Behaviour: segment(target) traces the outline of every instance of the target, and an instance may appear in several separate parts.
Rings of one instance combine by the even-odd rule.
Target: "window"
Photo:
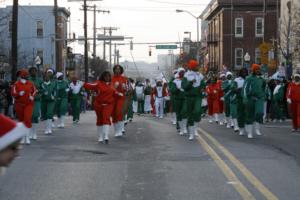
[[[235,51],[235,69],[241,69],[243,66],[243,49],[241,48],[236,48]]]
[[[260,50],[261,49],[257,48],[255,50],[255,62],[256,64],[260,64],[261,62],[261,55]]]
[[[236,18],[235,21],[235,37],[243,37],[243,18]]]
[[[43,37],[43,22],[42,21],[38,21],[36,22],[37,28],[37,37]]]
[[[256,37],[263,37],[264,33],[264,19],[260,17],[261,18],[256,18],[255,25],[255,33]]]

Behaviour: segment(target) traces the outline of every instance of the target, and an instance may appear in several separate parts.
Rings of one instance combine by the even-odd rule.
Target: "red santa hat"
[[[0,151],[4,149],[10,145],[21,139],[28,131],[28,130],[23,123],[17,123],[9,118],[3,115],[0,115]]]
[[[195,60],[190,60],[188,65],[190,70],[192,70],[196,69],[199,65],[199,63]]]

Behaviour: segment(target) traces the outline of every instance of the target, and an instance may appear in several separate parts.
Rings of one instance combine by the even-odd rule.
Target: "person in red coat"
[[[294,77],[294,82],[290,83],[290,84],[287,91],[287,101],[290,105],[292,113],[292,117],[293,127],[292,132],[297,131],[297,130],[300,126],[300,74],[295,74]]]
[[[17,115],[17,117],[19,121],[24,123],[24,125],[28,128],[32,128],[32,118],[34,103],[34,98],[36,94],[37,91],[33,83],[28,80],[29,78],[29,74],[28,70],[24,69],[20,70],[19,75],[20,79],[13,85],[12,90],[12,95],[15,99],[15,108]],[[27,143],[25,144],[30,144],[29,131],[23,138],[21,142],[22,144]]]
[[[123,113],[124,105],[126,98],[126,93],[128,89],[127,84],[128,84],[128,80],[124,75],[123,77],[124,70],[122,66],[118,65],[115,65],[113,69],[114,74],[112,78],[112,84],[117,91],[121,94],[115,99],[114,104],[114,108],[112,116],[114,125],[115,132],[115,136],[117,137],[121,137],[125,132],[124,128]]]
[[[94,104],[94,108],[97,118],[97,123],[96,121],[97,128],[97,132],[99,137],[98,142],[108,144],[109,140],[109,130],[111,123],[111,118],[114,107],[115,99],[122,95],[122,93],[117,92],[117,91],[113,86],[111,83],[111,76],[110,72],[106,71],[104,72],[103,72],[98,81],[97,81],[93,83],[86,83],[84,84],[84,88],[88,90],[93,90],[97,95],[95,98]]]
[[[220,125],[224,125],[222,124],[226,123],[226,119],[227,118],[223,119],[220,118],[221,116],[224,112],[224,93],[222,89],[221,89],[223,81],[226,79],[226,75],[223,73],[221,73],[220,78],[217,82],[220,92],[219,99],[219,116]]]
[[[220,98],[222,90],[217,82],[217,78],[214,76],[212,76],[210,84],[206,87],[208,106],[208,114],[210,118],[209,121],[211,124],[213,121],[213,117],[215,121],[217,123],[219,122],[219,118],[218,114],[220,113]]]

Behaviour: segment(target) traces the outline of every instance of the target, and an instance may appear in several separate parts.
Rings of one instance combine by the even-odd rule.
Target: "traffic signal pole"
[[[11,71],[11,75],[12,81],[16,81],[17,79],[16,75],[17,71],[18,59],[18,22],[18,0],[14,0],[13,2],[12,19],[12,31],[11,50],[11,64],[12,66]]]

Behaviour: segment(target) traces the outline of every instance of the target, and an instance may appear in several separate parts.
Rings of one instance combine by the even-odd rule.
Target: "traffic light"
[[[149,55],[151,58],[152,54],[152,51],[150,47],[149,51]]]

